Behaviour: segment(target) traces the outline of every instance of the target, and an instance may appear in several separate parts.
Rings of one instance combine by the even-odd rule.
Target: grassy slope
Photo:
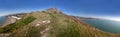
[[[37,26],[35,26],[37,22],[43,21],[48,19],[52,19],[49,17],[51,16],[45,13],[40,12],[42,13],[39,12],[34,12],[36,13],[31,13],[28,15],[26,16],[29,16],[30,15],[35,17],[36,19],[36,20],[29,24],[25,26],[20,28],[11,34],[9,37],[37,37],[41,37],[41,36],[40,32],[46,28],[45,26],[48,24],[46,24],[43,26],[35,27]],[[26,35],[27,36],[25,36],[25,35]]]
[[[11,35],[8,37],[40,37],[43,35],[41,34],[39,33],[44,30],[46,27],[47,26],[51,26],[49,31],[47,32],[45,33],[47,33],[47,37],[119,37],[119,35],[108,33],[104,32],[94,28],[95,27],[92,27],[87,24],[85,24],[79,21],[75,18],[68,16],[65,15],[60,13],[49,13],[44,11],[40,13],[40,12],[31,13],[25,16],[24,18],[27,18],[28,16],[32,16],[36,18],[36,20],[35,20],[31,23],[29,23],[29,24],[19,28],[17,30],[13,31]],[[47,19],[51,20],[51,23],[49,24],[44,24],[43,26],[35,27],[36,22],[43,21],[43,20],[47,20]]]
[[[119,35],[112,34],[104,32],[94,28],[95,27],[92,27],[87,24],[85,24],[81,22],[75,18],[68,16],[63,15],[63,14],[58,13],[54,14],[53,13],[49,14],[52,16],[52,22],[54,23],[50,24],[53,26],[53,29],[50,31],[51,35],[54,35],[49,37],[51,37],[55,36],[56,37],[119,37]]]
[[[34,20],[37,19],[31,16],[30,16],[17,22],[6,26],[2,28],[0,28],[0,33],[10,33],[14,31],[20,27],[24,26],[30,23]]]

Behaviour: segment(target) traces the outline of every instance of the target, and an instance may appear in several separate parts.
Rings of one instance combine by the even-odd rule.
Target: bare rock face
[[[17,14],[7,15],[7,18],[5,22],[2,27],[3,27],[10,24],[14,23],[19,20],[23,18],[22,17],[26,14],[22,13],[21,14]]]
[[[61,12],[56,8],[50,8],[45,11],[47,11],[51,13],[54,12]]]

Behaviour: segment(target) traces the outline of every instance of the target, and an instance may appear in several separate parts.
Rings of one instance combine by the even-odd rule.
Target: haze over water
[[[102,20],[104,19],[97,20],[91,19],[93,20],[82,20],[85,22],[97,28],[106,32],[115,33],[116,33],[120,34],[120,22],[116,21],[108,20]]]

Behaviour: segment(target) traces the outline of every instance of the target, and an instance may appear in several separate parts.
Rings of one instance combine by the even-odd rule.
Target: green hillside
[[[0,34],[4,34],[4,36],[9,37],[120,37],[120,36],[119,34],[115,34],[104,32],[91,26],[88,24],[82,22],[78,20],[78,19],[68,15],[66,15],[59,11],[49,11],[51,12],[47,11],[41,11],[37,12],[34,12],[26,14],[21,20],[14,23],[6,26],[2,28],[0,28]],[[5,34],[9,34],[10,35],[5,35]]]

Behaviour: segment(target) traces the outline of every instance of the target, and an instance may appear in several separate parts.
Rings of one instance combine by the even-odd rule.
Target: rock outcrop
[[[57,12],[61,12],[56,8],[50,8],[46,10],[47,12],[52,13]]]

